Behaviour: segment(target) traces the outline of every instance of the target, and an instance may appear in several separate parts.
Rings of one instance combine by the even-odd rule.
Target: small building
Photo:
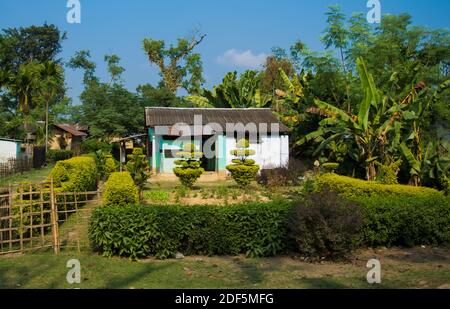
[[[202,151],[205,155],[202,159],[202,167],[207,171],[214,171],[220,173],[226,173],[226,166],[232,163],[233,155],[229,152],[236,148],[237,141],[242,138],[247,138],[250,142],[250,149],[254,150],[255,154],[251,156],[262,169],[269,169],[287,165],[289,158],[289,129],[279,121],[270,109],[255,108],[251,109],[192,108],[174,108],[148,107],[145,111],[145,125],[148,136],[147,147],[147,152],[152,170],[156,173],[173,173],[174,163],[177,159],[176,153],[182,150],[185,143],[194,143],[198,151]]]
[[[21,148],[22,144],[22,141],[13,139],[3,138],[0,137],[0,163],[4,163],[8,162],[9,159],[18,159],[20,156],[22,152]]]
[[[51,134],[52,138],[49,142],[49,149],[58,150],[71,150],[77,155],[81,153],[81,143],[83,139],[87,137],[88,133],[88,127],[83,125],[75,124],[69,124],[63,123],[61,124],[54,124],[52,127]]]

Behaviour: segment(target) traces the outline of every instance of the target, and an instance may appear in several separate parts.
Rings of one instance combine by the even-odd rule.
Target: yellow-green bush
[[[112,155],[107,155],[105,163],[105,176],[107,180],[111,174],[117,170],[117,164],[115,160]]]
[[[392,195],[400,198],[403,197],[425,197],[442,196],[442,193],[434,189],[422,187],[416,187],[404,185],[388,185],[372,182],[362,180],[330,173],[325,173],[316,178],[317,186],[319,190],[323,188],[327,187],[332,191],[334,191],[343,196],[348,197],[382,196]]]
[[[63,192],[82,192],[95,190],[97,185],[98,175],[94,158],[90,157],[75,157],[70,159],[62,161],[58,161],[48,176],[48,182],[52,177],[55,186],[60,187]]]
[[[103,206],[120,206],[133,205],[139,203],[138,189],[133,180],[129,172],[116,172],[111,174],[106,183],[103,201]]]

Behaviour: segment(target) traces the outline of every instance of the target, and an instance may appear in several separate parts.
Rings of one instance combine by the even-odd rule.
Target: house
[[[250,147],[256,154],[251,156],[262,169],[269,169],[287,165],[289,158],[289,129],[279,121],[270,109],[231,109],[209,108],[179,108],[147,107],[145,111],[145,125],[148,136],[147,147],[147,152],[152,170],[156,173],[172,173],[177,159],[176,153],[183,149],[183,145],[187,143],[194,143],[198,151],[203,151],[202,167],[207,171],[214,171],[220,173],[226,173],[226,166],[231,163],[234,158],[230,152],[236,148],[236,143],[239,139],[246,138],[250,140]]]
[[[0,163],[4,163],[8,162],[9,159],[18,159],[20,156],[22,152],[21,148],[22,144],[22,141],[18,140],[3,138],[0,137]]]
[[[81,153],[81,143],[83,139],[87,137],[88,133],[88,127],[83,125],[75,124],[70,124],[62,123],[60,124],[55,124],[52,126],[51,133],[52,138],[49,142],[49,148],[55,150],[71,150],[77,155]]]

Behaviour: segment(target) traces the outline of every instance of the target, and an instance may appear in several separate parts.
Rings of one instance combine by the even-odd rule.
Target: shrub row
[[[399,197],[391,196],[365,197],[353,198],[354,201],[360,204],[363,212],[364,224],[360,232],[360,240],[362,245],[375,246],[384,246],[399,245],[410,246],[432,244],[450,244],[450,196],[444,196],[434,195],[432,196],[423,196]]]
[[[244,253],[250,256],[269,256],[288,251],[296,251],[304,256],[315,257],[340,258],[345,256],[358,246],[384,246],[401,245],[405,246],[450,244],[450,197],[436,194],[430,196],[422,195],[408,197],[395,195],[345,198],[335,193],[325,190],[309,195],[308,199],[294,202],[289,204],[285,202],[256,203],[227,206],[121,206],[101,207],[94,211],[89,232],[91,241],[95,249],[108,256],[115,255],[137,258],[152,255],[161,258],[171,257],[178,251],[184,254],[223,255],[233,255]]]
[[[73,152],[69,150],[57,150],[49,149],[47,152],[46,157],[48,162],[55,163],[59,161],[70,159],[72,156],[73,158]]]
[[[94,248],[107,256],[115,255],[136,258],[154,255],[159,258],[173,257],[179,251],[185,254],[220,255],[233,255],[244,253],[250,256],[265,256],[274,255],[287,249],[285,222],[287,213],[290,208],[288,204],[260,203],[235,205],[227,207],[206,205],[202,206],[152,206],[100,207],[93,212],[89,232],[91,242]]]
[[[123,206],[136,204],[139,202],[138,189],[133,180],[129,172],[113,172],[109,177],[105,185],[105,189],[103,198],[103,202],[104,206]]]
[[[425,198],[438,197],[443,195],[442,193],[434,189],[423,187],[416,187],[404,185],[388,185],[375,182],[371,182],[344,176],[342,176],[332,173],[328,173],[320,175],[316,178],[316,182],[319,190],[320,190],[326,187],[335,192],[345,197],[359,197],[382,196],[395,196],[399,198],[407,197],[421,197]]]

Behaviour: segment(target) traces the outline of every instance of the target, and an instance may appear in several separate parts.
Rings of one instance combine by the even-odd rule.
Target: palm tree
[[[62,67],[58,64],[52,61],[48,61],[43,64],[41,72],[42,83],[40,89],[40,91],[45,101],[45,149],[47,153],[48,141],[49,112],[49,105],[51,101],[54,97],[56,93],[63,85]]]
[[[25,130],[29,130],[28,122],[31,108],[32,108],[34,103],[32,98],[33,92],[38,87],[40,82],[41,82],[40,73],[42,69],[42,65],[36,62],[32,61],[25,64],[20,65],[18,72],[16,74],[11,72],[4,72],[3,75],[4,84],[18,100],[18,110],[23,114],[24,118],[24,122]]]

